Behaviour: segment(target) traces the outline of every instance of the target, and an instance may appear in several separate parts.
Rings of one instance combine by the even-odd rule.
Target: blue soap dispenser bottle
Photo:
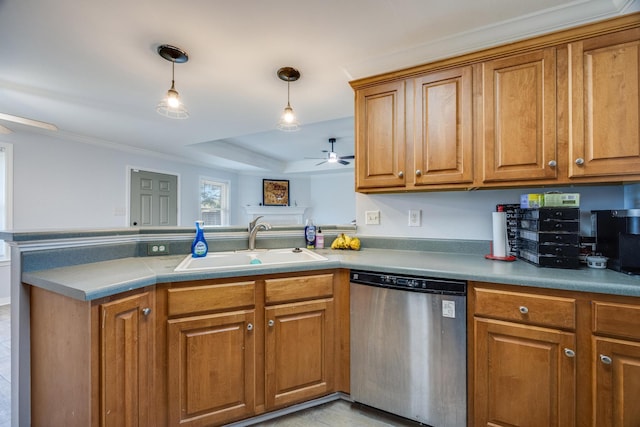
[[[203,225],[203,221],[195,221],[196,231],[196,235],[193,242],[191,247],[192,257],[196,258],[201,257],[206,257],[208,250],[208,245],[205,239],[204,234]]]

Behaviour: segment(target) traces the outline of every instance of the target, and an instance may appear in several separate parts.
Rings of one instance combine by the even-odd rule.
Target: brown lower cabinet
[[[70,427],[109,426],[219,426],[338,391],[349,393],[349,314],[348,273],[345,269],[239,278],[203,280],[159,285],[94,301],[80,301],[35,287],[31,287],[31,389],[32,425],[62,425]]]
[[[640,406],[637,402],[640,394],[640,298],[514,286],[470,281],[468,297],[469,355],[469,426],[508,426],[531,427],[535,426],[628,427],[640,425]]]

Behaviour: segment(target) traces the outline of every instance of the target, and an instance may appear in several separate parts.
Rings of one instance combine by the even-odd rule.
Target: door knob
[[[417,176],[421,176],[422,174],[422,172],[419,168],[418,171],[417,169],[415,173],[416,175]]]
[[[399,171],[398,176],[402,178],[404,174],[403,175],[403,171]]]
[[[271,327],[273,327],[275,323],[274,320],[269,320],[268,322],[268,326]]]
[[[566,356],[571,358],[575,357],[575,351],[571,349],[565,347],[564,352]]]
[[[151,313],[151,309],[147,307],[145,309],[144,307],[141,311],[144,316],[147,316]]]
[[[247,330],[250,331],[254,328],[253,327],[252,323],[248,323],[247,326]]]
[[[528,312],[528,308],[525,306],[520,306],[519,309],[520,313],[523,314],[527,314]]]
[[[548,166],[551,167],[556,167],[557,165],[557,164],[556,160],[551,160],[548,162]]]
[[[582,158],[578,158],[575,160],[575,164],[578,165],[583,165],[584,163],[584,159]]]

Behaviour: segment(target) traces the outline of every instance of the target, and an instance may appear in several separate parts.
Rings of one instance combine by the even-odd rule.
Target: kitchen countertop
[[[487,260],[482,255],[409,250],[365,249],[358,251],[342,251],[324,249],[315,251],[329,259],[325,260],[275,266],[263,265],[237,268],[233,267],[212,271],[174,272],[175,268],[187,255],[178,255],[147,257],[133,257],[23,273],[22,279],[24,283],[52,291],[72,298],[88,301],[151,285],[161,283],[306,271],[338,268],[357,269],[443,278],[460,279],[568,290],[634,296],[640,296],[640,276],[631,276],[606,269],[593,269],[585,267],[577,270],[536,267],[523,261],[508,262]]]

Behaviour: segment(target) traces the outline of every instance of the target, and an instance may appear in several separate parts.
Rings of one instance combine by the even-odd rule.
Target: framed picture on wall
[[[283,180],[263,179],[263,206],[289,206],[289,180]]]

